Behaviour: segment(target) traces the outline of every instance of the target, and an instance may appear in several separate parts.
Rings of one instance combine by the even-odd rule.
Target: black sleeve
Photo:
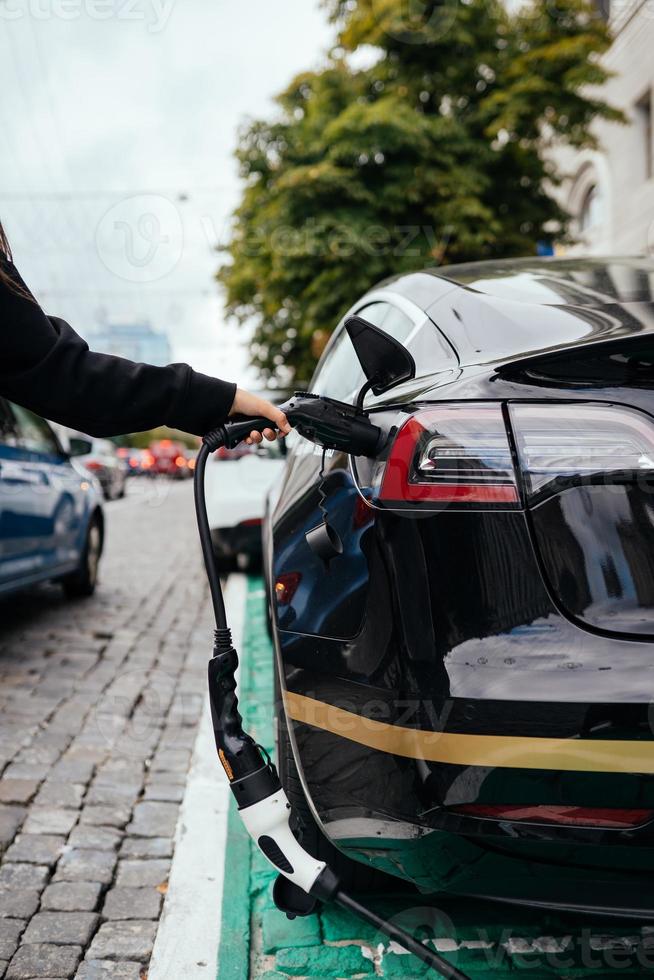
[[[144,430],[165,424],[199,436],[225,421],[233,401],[237,386],[196,372],[184,364],[156,367],[90,351],[88,345],[65,321],[46,315],[29,295],[14,266],[1,260],[3,269],[23,292],[17,292],[0,277],[0,395],[52,420],[96,436],[109,436]]]

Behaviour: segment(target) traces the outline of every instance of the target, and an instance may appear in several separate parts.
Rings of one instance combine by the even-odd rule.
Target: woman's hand
[[[262,416],[271,420],[277,428],[278,432],[271,428],[265,430],[261,433],[254,430],[246,440],[247,444],[260,443],[263,437],[270,441],[274,441],[278,435],[286,435],[291,431],[291,427],[285,414],[270,402],[246,391],[237,388],[236,394],[229,415],[241,414],[254,417]]]

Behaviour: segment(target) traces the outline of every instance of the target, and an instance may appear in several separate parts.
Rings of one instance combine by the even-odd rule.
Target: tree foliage
[[[598,59],[610,42],[605,25],[589,0],[531,0],[512,12],[499,0],[325,0],[336,34],[336,44],[323,68],[298,75],[278,98],[276,119],[250,122],[241,134],[238,158],[245,185],[219,279],[226,289],[228,310],[241,321],[254,320],[253,360],[265,376],[309,377],[321,338],[330,332],[353,301],[375,282],[391,274],[443,263],[533,253],[536,242],[556,231],[561,238],[568,220],[550,193],[556,182],[546,151],[557,140],[579,147],[595,145],[590,126],[595,117],[619,121],[622,116],[603,101],[599,89],[608,76]],[[366,67],[355,66],[368,54]]]

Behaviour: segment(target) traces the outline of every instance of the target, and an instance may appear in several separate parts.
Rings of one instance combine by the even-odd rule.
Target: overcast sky
[[[175,359],[187,361],[200,370],[250,384],[242,330],[225,323],[220,293],[212,278],[219,260],[212,247],[227,234],[229,216],[239,199],[239,180],[234,157],[238,127],[246,117],[268,116],[273,110],[272,99],[298,71],[318,66],[333,36],[317,0],[101,0],[0,0],[0,216],[12,241],[17,266],[48,312],[65,318],[88,339],[102,320],[121,322],[144,318],[170,335]]]

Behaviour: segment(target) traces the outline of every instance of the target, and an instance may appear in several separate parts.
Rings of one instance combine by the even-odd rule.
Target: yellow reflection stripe
[[[519,768],[546,770],[654,774],[654,741],[634,741],[482,735],[436,732],[397,726],[375,720],[293,692],[285,692],[284,698],[287,715],[294,720],[324,730],[375,750],[415,759],[467,766]]]

